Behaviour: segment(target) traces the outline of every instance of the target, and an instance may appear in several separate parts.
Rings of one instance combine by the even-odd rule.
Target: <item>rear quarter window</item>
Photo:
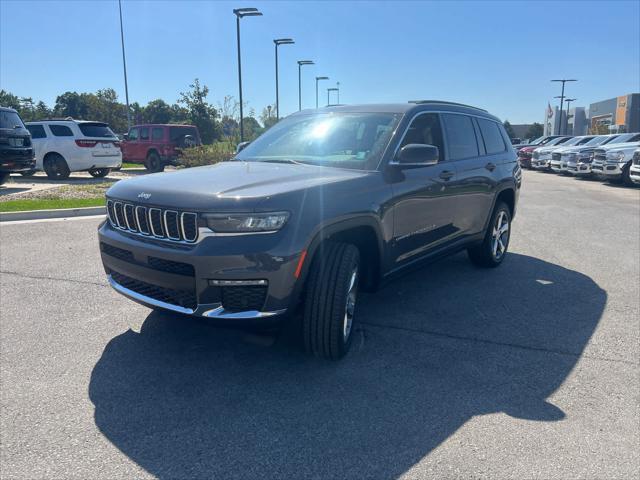
[[[54,136],[63,137],[73,137],[74,135],[72,131],[68,126],[60,125],[49,125],[49,127],[51,131]]]
[[[31,133],[32,139],[35,139],[46,138],[46,133],[43,125],[27,125],[26,127],[29,131]]]
[[[170,127],[169,131],[170,137],[170,141],[176,142],[186,135],[190,135],[200,143],[200,138],[197,129],[194,127]]]
[[[498,124],[492,121],[479,118],[477,118],[478,123],[484,143],[487,155],[501,153],[506,151],[506,146]]]

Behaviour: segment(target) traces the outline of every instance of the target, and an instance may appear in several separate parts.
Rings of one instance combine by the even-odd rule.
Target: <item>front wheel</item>
[[[467,250],[470,259],[475,265],[489,268],[496,267],[502,263],[507,252],[510,238],[511,222],[511,213],[509,208],[505,203],[501,202],[496,205],[490,223],[482,243]]]
[[[360,267],[359,250],[351,244],[328,242],[322,245],[311,266],[308,287],[306,292],[303,325],[303,338],[306,351],[318,357],[334,360],[342,358],[349,350],[352,340],[354,328],[357,295],[359,283]]]
[[[101,178],[105,177],[110,173],[111,169],[109,168],[94,168],[96,169],[91,169],[89,170],[89,174],[95,178]]]

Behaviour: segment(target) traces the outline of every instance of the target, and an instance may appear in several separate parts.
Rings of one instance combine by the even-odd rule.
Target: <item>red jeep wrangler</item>
[[[162,172],[166,164],[175,165],[180,155],[181,149],[200,145],[202,144],[197,127],[189,125],[151,124],[133,126],[125,136],[121,145],[123,162],[144,164],[147,169],[152,172]]]

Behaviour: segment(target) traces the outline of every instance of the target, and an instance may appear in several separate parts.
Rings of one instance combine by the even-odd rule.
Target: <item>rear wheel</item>
[[[161,160],[159,156],[156,152],[150,152],[147,156],[145,166],[147,170],[154,173],[161,172],[164,170],[164,165]]]
[[[62,180],[68,178],[70,174],[70,170],[65,159],[61,155],[57,154],[50,154],[45,160],[43,165],[45,172],[50,179],[58,180]]]
[[[109,168],[98,168],[94,169],[89,169],[89,174],[96,178],[101,178],[105,177],[110,173],[111,169]]]
[[[4,184],[5,183],[9,180],[10,176],[10,173],[0,173],[0,185]]]
[[[335,360],[342,358],[349,350],[353,335],[360,270],[359,250],[351,244],[328,242],[323,245],[313,261],[309,275],[309,281],[306,293],[303,324],[303,340],[306,351],[319,357]]]
[[[489,268],[496,267],[502,263],[507,252],[510,237],[511,217],[511,211],[505,203],[501,202],[496,205],[488,228],[483,241],[481,244],[468,249],[468,254],[471,261],[476,265]]]

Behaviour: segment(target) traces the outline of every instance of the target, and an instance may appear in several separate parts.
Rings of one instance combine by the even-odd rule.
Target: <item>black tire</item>
[[[495,208],[482,243],[467,250],[470,259],[472,263],[478,266],[488,268],[493,268],[499,266],[505,258],[508,248],[510,238],[511,226],[511,212],[508,206],[504,202],[499,202]],[[507,228],[505,232],[498,236],[500,242],[495,241],[494,236],[494,232],[505,225],[506,221]],[[500,245],[504,247],[500,252]]]
[[[355,323],[355,311],[359,278],[359,250],[351,244],[327,242],[321,246],[312,263],[305,295],[303,326],[303,340],[306,351],[318,357],[334,360],[342,358],[348,351],[352,341]],[[347,320],[349,313],[350,321]]]
[[[21,171],[21,175],[24,177],[29,177],[33,176],[36,172],[36,170],[28,170],[30,171],[22,172]]]
[[[164,169],[164,165],[161,160],[159,156],[156,152],[150,152],[147,156],[145,163],[145,166],[148,171],[154,173],[162,172]]]
[[[10,177],[10,173],[6,172],[2,172],[1,174],[0,172],[0,185],[2,185],[6,183],[9,179]]]
[[[88,171],[90,175],[96,178],[103,178],[107,176],[110,173],[111,169],[109,168],[98,168],[94,169],[91,169]]]
[[[50,154],[45,158],[43,167],[49,179],[58,180],[63,180],[68,178],[70,174],[70,170],[65,159],[61,155],[57,154]]]
[[[626,187],[634,187],[635,185],[633,181],[631,180],[630,175],[630,165],[631,164],[627,165],[623,168],[622,177],[622,181]]]

